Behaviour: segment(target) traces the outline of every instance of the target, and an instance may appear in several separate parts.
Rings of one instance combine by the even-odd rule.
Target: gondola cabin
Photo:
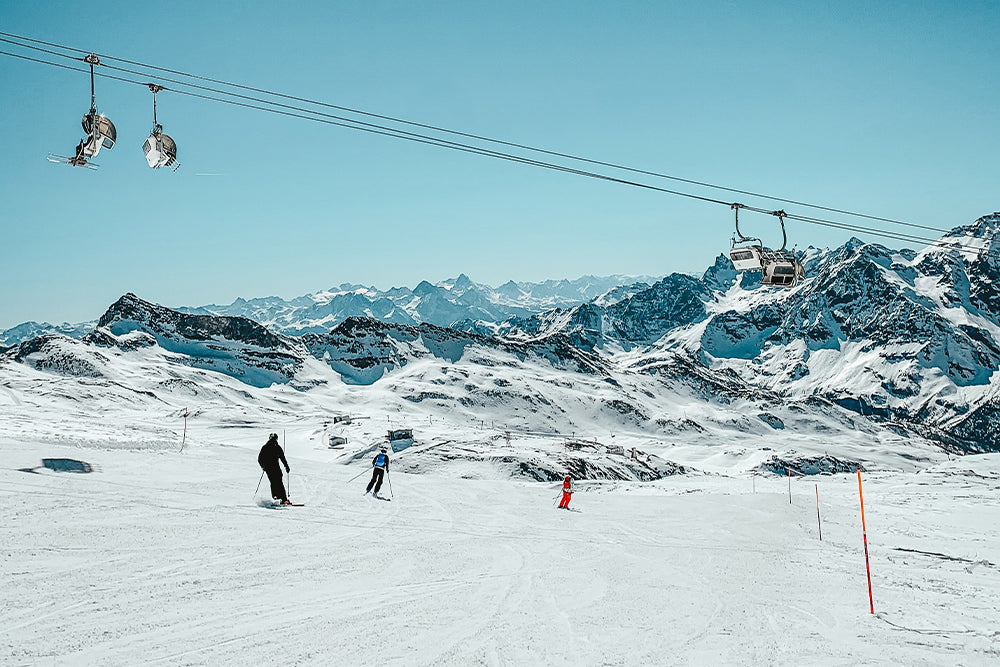
[[[794,259],[790,258],[782,258],[767,262],[763,268],[762,285],[769,286],[775,286],[792,287],[796,285],[798,281],[804,278],[804,270],[801,264]]]
[[[96,157],[102,147],[111,150],[115,145],[117,134],[114,124],[105,115],[92,112],[83,116],[81,123],[87,137],[83,143],[82,152],[87,157]]]
[[[175,170],[179,165],[176,164],[177,150],[176,144],[172,138],[161,132],[154,131],[144,142],[143,149],[148,165],[152,168],[169,167],[173,166]]]
[[[734,268],[738,271],[743,271],[760,270],[762,267],[761,255],[762,257],[762,248],[758,246],[739,246],[731,248],[730,257]]]

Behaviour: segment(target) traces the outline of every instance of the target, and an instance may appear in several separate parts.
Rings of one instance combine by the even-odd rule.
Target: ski
[[[75,166],[81,166],[91,170],[95,170],[99,168],[99,165],[94,164],[87,162],[85,158],[71,158],[48,153],[48,161],[50,162]]]
[[[296,503],[288,502],[290,503],[273,502],[261,501],[257,503],[261,507],[271,509],[280,509],[286,507],[301,507],[306,505],[303,503]]]

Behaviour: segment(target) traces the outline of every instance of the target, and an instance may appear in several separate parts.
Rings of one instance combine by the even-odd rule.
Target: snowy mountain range
[[[495,290],[478,286],[464,276],[446,284],[380,293],[352,286],[287,302],[276,299],[239,300],[230,306],[172,310],[125,294],[79,340],[57,332],[29,338],[3,351],[0,374],[21,405],[45,403],[43,396],[67,396],[83,411],[88,401],[133,410],[176,413],[182,405],[252,421],[291,408],[319,416],[339,412],[398,414],[402,420],[445,418],[456,424],[487,423],[502,431],[539,432],[596,438],[625,434],[668,462],[706,468],[704,444],[722,444],[747,466],[776,466],[835,454],[826,465],[867,460],[876,449],[900,466],[940,448],[961,452],[1000,451],[1000,431],[995,425],[1000,407],[1000,260],[991,249],[1000,214],[992,214],[951,232],[949,238],[964,239],[962,250],[936,246],[915,254],[853,239],[837,249],[806,251],[806,280],[794,289],[765,289],[750,275],[738,275],[724,255],[699,278],[675,273],[651,284],[591,279],[538,286],[510,283]],[[513,456],[521,470],[556,470],[560,467],[523,451]],[[475,455],[489,460],[493,446],[485,440]],[[763,455],[778,438],[785,448]]]
[[[67,322],[57,325],[32,321],[25,322],[14,327],[0,331],[0,346],[10,346],[49,333],[57,333],[74,338],[81,338],[94,329],[97,320],[92,320],[87,322],[72,324]]]
[[[286,300],[279,297],[239,298],[229,305],[182,306],[175,309],[183,313],[247,318],[263,324],[274,331],[294,335],[309,333],[324,333],[350,317],[367,317],[389,322],[414,325],[423,322],[447,327],[462,321],[498,323],[514,316],[528,316],[553,308],[567,308],[593,300],[606,306],[647,287],[658,279],[646,276],[586,276],[573,280],[550,280],[539,283],[510,281],[496,288],[474,282],[464,274],[433,285],[424,280],[414,288],[396,287],[382,292],[376,288],[344,283],[338,287]],[[84,323],[52,325],[48,323],[26,322],[0,332],[0,346],[10,346],[47,333],[58,333],[80,339],[95,328],[96,319]]]
[[[337,288],[319,292],[287,301],[274,296],[249,300],[239,299],[228,305],[209,305],[196,308],[178,308],[184,312],[203,314],[245,317],[264,324],[273,330],[292,335],[311,333],[322,334],[351,317],[365,317],[398,324],[414,325],[424,323],[447,327],[463,321],[500,322],[515,316],[526,316],[556,307],[571,307],[594,299],[615,300],[646,287],[657,279],[648,277],[610,276],[601,277],[585,276],[575,280],[552,280],[536,283],[510,281],[496,288],[473,282],[465,273],[434,285],[424,280],[414,288],[399,287],[384,291],[359,285],[343,284]]]

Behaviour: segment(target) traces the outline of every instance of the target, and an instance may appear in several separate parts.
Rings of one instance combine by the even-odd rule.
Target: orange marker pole
[[[870,603],[870,613],[874,614],[873,598],[872,593],[869,559],[867,542],[865,521],[860,467],[857,472],[858,476],[859,490],[859,496],[861,507],[863,534],[868,584]]]

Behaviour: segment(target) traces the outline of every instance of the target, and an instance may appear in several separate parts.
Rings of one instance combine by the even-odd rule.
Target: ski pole
[[[367,469],[357,475],[346,482],[347,483],[349,483],[360,477],[366,473]]]
[[[264,471],[262,470],[261,478],[260,479],[258,483],[257,489],[255,491],[254,496],[255,498],[258,492],[259,492],[259,488],[262,482],[263,477],[264,475]]]
[[[393,495],[391,483],[391,478],[390,478],[388,473],[388,469],[386,469],[386,477],[390,491],[390,498],[391,498],[395,497]]]

